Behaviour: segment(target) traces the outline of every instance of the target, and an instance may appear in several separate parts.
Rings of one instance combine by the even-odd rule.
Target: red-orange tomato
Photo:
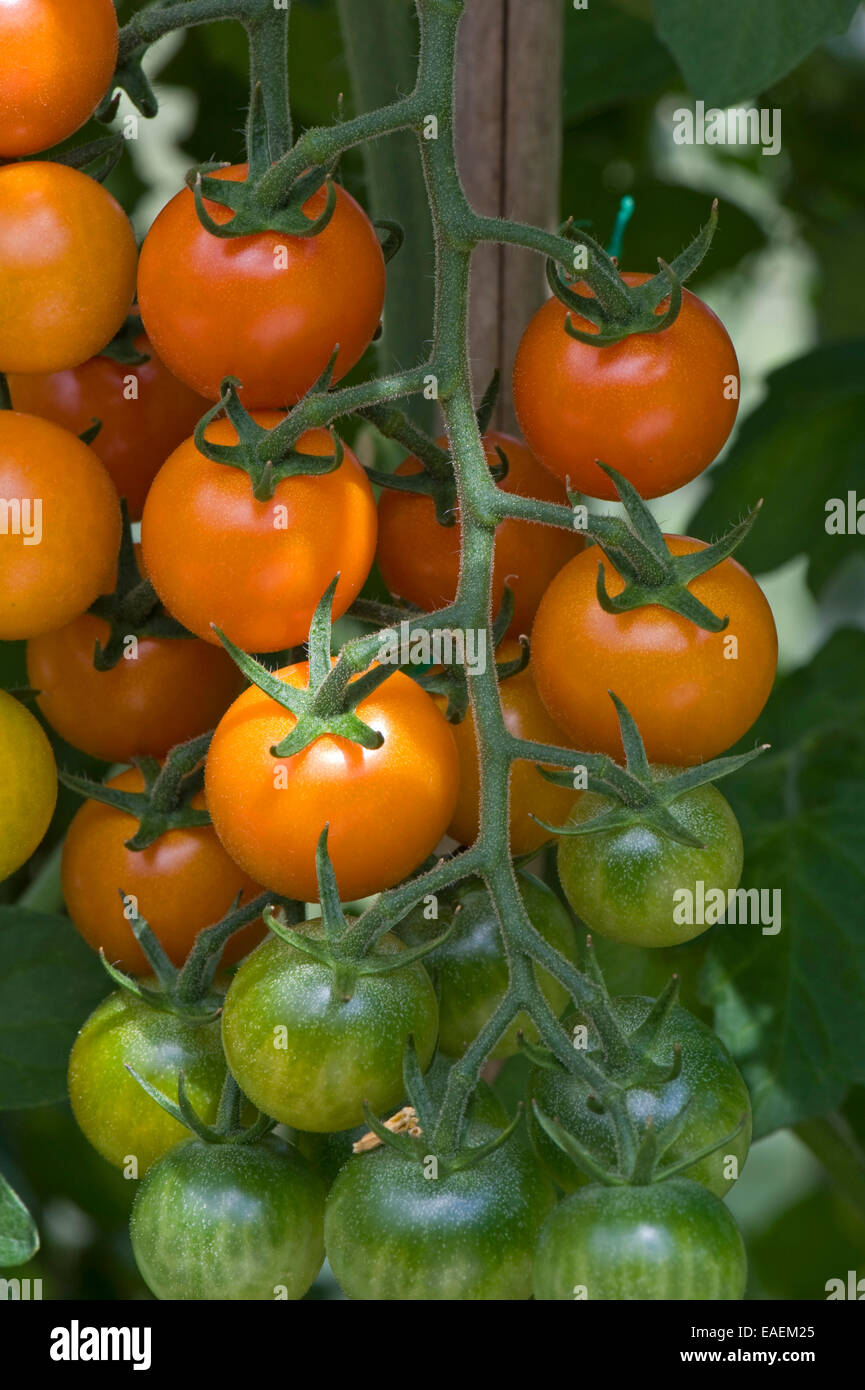
[[[125,812],[90,799],[80,807],[69,827],[62,854],[62,886],[68,912],[79,932],[95,950],[103,949],[108,960],[135,974],[150,973],[150,966],[136,941],[120,895],[136,901],[128,910],[146,919],[174,964],[182,966],[198,932],[230,912],[239,893],[244,903],[262,891],[226,854],[211,826],[169,830],[144,851],[127,850],[125,843],[138,829],[137,821]],[[248,953],[267,933],[260,918],[231,937],[221,961],[228,965]],[[130,769],[111,779],[106,785],[128,791],[142,791],[144,782],[138,769]],[[204,796],[197,795],[191,805],[204,807]]]
[[[373,493],[363,468],[347,447],[340,467],[320,476],[302,475],[282,480],[270,501],[256,501],[248,474],[239,469],[206,459],[189,438],[170,456],[152,484],[142,518],[142,547],[145,570],[165,606],[190,631],[210,642],[219,642],[210,625],[214,623],[236,644],[247,651],[264,652],[286,649],[305,641],[316,605],[337,573],[341,576],[334,596],[333,617],[339,618],[356,596],[370,571],[375,551],[377,519]],[[331,455],[335,444],[326,429],[306,431],[296,446],[306,454]],[[229,421],[221,419],[209,424],[205,438],[220,445],[237,443],[237,433]],[[275,412],[260,412],[254,417],[263,428],[274,428],[283,417]]]
[[[169,369],[195,390],[215,401],[223,378],[230,375],[241,380],[243,402],[249,409],[287,406],[298,400],[316,381],[339,345],[333,380],[338,380],[356,363],[369,344],[378,325],[384,298],[385,276],[382,251],[370,220],[350,195],[337,184],[335,209],[328,225],[315,237],[293,237],[274,232],[224,239],[212,235],[198,221],[192,192],[185,188],[166,204],[143,243],[138,280],[138,303],[147,332]],[[323,212],[327,196],[322,188],[304,204],[304,215],[313,219]],[[208,200],[206,206],[215,223],[226,223],[233,215],[230,209]],[[213,175],[221,180],[240,181],[246,177],[246,166],[231,166]]]
[[[578,793],[551,783],[541,776],[537,764],[521,760],[512,765],[510,780],[509,827],[511,853],[519,855],[534,851],[551,838],[550,834],[532,816],[555,826],[564,825]],[[538,696],[530,663],[524,670],[500,682],[500,694],[505,725],[513,736],[559,747],[571,747],[570,739],[551,717]],[[479,827],[479,777],[478,752],[474,719],[470,710],[462,722],[451,726],[460,759],[460,787],[456,807],[447,832],[463,844],[470,844],[477,838]],[[519,643],[506,639],[497,648],[496,659],[499,664],[515,660],[520,654]]]
[[[383,745],[371,750],[336,736],[324,735],[292,757],[275,759],[269,751],[295,727],[294,715],[252,686],[234,702],[216,729],[206,762],[206,791],[213,824],[231,858],[262,883],[287,897],[317,902],[316,845],[325,825],[329,826],[328,849],[342,899],[347,902],[383,890],[407,876],[433,850],[445,832],[457,801],[459,762],[451,729],[431,698],[409,676],[397,671],[357,706],[355,713],[384,737]],[[308,664],[298,663],[276,672],[286,684],[303,689],[308,683]]]
[[[664,495],[688,483],[712,462],[730,434],[738,410],[739,368],[733,345],[721,321],[699,298],[684,289],[681,309],[672,326],[656,334],[633,334],[615,345],[597,348],[570,338],[563,325],[569,312],[559,300],[549,299],[531,318],[519,346],[514,366],[513,389],[516,414],[530,449],[551,472],[588,496],[613,500],[617,495],[610,479],[597,465],[597,459],[619,471],[646,498]],[[624,273],[628,285],[638,285],[650,278],[647,274]],[[572,314],[574,325],[584,332],[596,331],[589,321]],[[666,300],[656,312],[664,312]]]
[[[72,167],[41,161],[0,166],[0,371],[7,373],[48,373],[76,366],[104,348],[124,322],[134,293],[137,249],[130,223],[118,202],[98,183]]]
[[[461,526],[457,521],[451,528],[437,524],[432,498],[385,488],[379,503],[379,541],[377,555],[380,571],[391,592],[431,611],[449,604],[455,597],[460,565]],[[566,531],[517,520],[505,520],[496,529],[493,580],[493,613],[498,610],[506,581],[514,592],[514,617],[508,632],[515,636],[528,633],[541,596],[556,572],[581,548],[582,538]],[[566,491],[536,460],[521,441],[504,433],[490,430],[483,438],[486,457],[492,466],[501,462],[495,446],[502,448],[509,461],[509,472],[500,486],[509,493],[567,505]],[[396,469],[399,474],[417,472],[422,465],[411,456]]]
[[[777,636],[771,609],[758,584],[732,557],[690,582],[689,591],[719,617],[729,616],[728,628],[715,634],[660,606],[648,605],[620,615],[603,611],[596,597],[597,564],[603,559],[608,590],[613,596],[623,589],[622,579],[594,546],[566,566],[553,581],[540,605],[532,633],[532,656],[537,688],[550,713],[567,730],[577,748],[623,758],[616,712],[608,692],[616,693],[636,721],[650,762],[689,766],[715,757],[743,736],[759,716],[770,693],[777,665]],[[705,543],[686,537],[665,537],[674,556],[704,550]]]
[[[28,155],[49,148],[70,136],[86,121],[107,90],[114,72],[118,48],[118,22],[112,0],[2,0],[0,7],[0,159]]]
[[[96,616],[85,614],[60,629],[29,640],[27,647],[28,683],[39,692],[38,703],[43,716],[62,737],[77,748],[106,762],[127,762],[137,756],[162,757],[170,748],[212,728],[246,682],[225,652],[194,638],[140,638],[110,671],[98,671],[93,664],[95,643],[106,644],[109,632],[108,624]]]
[[[211,404],[173,376],[154,353],[143,333],[133,340],[138,353],[148,354],[148,360],[138,365],[125,364],[106,356],[98,355],[72,369],[44,375],[12,375],[8,381],[14,408],[50,420],[79,435],[90,429],[97,418],[102,426],[92,445],[128,506],[132,521],[140,518],[149,486],[166,458],[192,431]]]
[[[0,496],[7,506],[8,522],[0,534],[0,640],[11,640],[39,635],[66,624],[86,610],[98,595],[113,590],[121,528],[119,501],[111,480],[93,451],[70,433],[35,417],[10,411],[0,411]]]

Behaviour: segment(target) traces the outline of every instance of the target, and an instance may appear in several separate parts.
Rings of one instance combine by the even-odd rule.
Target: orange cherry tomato
[[[269,750],[287,736],[296,723],[294,716],[253,685],[233,703],[216,729],[206,762],[206,793],[214,825],[228,853],[252,876],[286,897],[317,902],[316,847],[325,824],[329,826],[328,849],[342,899],[347,902],[380,891],[402,880],[436,847],[452,816],[458,792],[459,762],[451,728],[426,692],[402,672],[397,671],[357,706],[355,714],[383,735],[383,745],[371,751],[337,736],[324,735],[292,757],[275,759]],[[288,685],[304,689],[308,682],[308,664],[299,662],[276,673]]]
[[[132,229],[123,209],[101,185],[72,167],[41,161],[0,166],[0,371],[7,373],[47,373],[74,367],[101,350],[113,337],[126,317],[134,294],[137,251]]]
[[[547,842],[552,836],[532,816],[555,826],[564,825],[578,793],[551,783],[541,776],[537,765],[520,759],[512,764],[510,780],[509,827],[511,853],[517,855],[529,853]],[[499,684],[505,726],[516,737],[566,748],[571,746],[569,737],[554,721],[537,694],[531,664]],[[455,810],[448,827],[448,833],[463,844],[471,844],[477,837],[479,829],[479,767],[475,722],[470,709],[462,723],[451,725],[460,760],[460,787]],[[520,654],[519,643],[505,639],[495,651],[498,664],[515,660]]]
[[[138,365],[125,364],[100,354],[77,366],[57,373],[10,376],[8,381],[14,408],[50,420],[80,436],[98,419],[102,426],[91,446],[103,462],[120,495],[127,503],[132,521],[140,519],[147,492],[155,474],[173,450],[192,433],[198,421],[211,405],[172,375],[152,350],[145,335],[139,334],[133,343],[140,354],[149,354],[148,360]]]
[[[10,411],[0,411],[0,495],[7,507],[6,525],[0,532],[0,640],[11,640],[39,635],[61,626],[86,610],[98,595],[112,591],[121,533],[121,512],[114,486],[94,452],[69,432],[38,418]]]
[[[384,299],[384,258],[371,221],[351,196],[337,184],[335,210],[325,229],[314,237],[292,237],[275,231],[225,239],[214,236],[199,223],[191,190],[183,189],[163,208],[142,245],[137,298],[147,332],[169,369],[196,391],[216,401],[222,379],[231,375],[242,382],[241,396],[247,408],[280,408],[296,402],[316,381],[339,345],[333,380],[339,380],[362,356],[378,326]],[[305,216],[314,220],[325,208],[326,194],[322,187],[304,205]],[[230,209],[207,199],[205,205],[215,223],[227,223],[233,215]],[[213,177],[234,182],[246,179],[246,165],[222,168]]]
[[[771,609],[759,586],[741,565],[730,557],[689,583],[689,590],[718,617],[729,616],[728,628],[715,634],[660,606],[648,605],[620,615],[602,610],[596,595],[597,566],[603,558],[608,592],[614,596],[624,588],[618,571],[594,547],[582,553],[555,577],[540,605],[532,633],[532,657],[538,691],[551,714],[567,730],[577,748],[623,758],[616,712],[607,692],[615,692],[637,723],[650,762],[689,766],[717,756],[745,734],[758,717],[770,693],[777,665],[777,636]],[[665,537],[674,556],[704,550],[705,543],[686,537]]]
[[[112,0],[2,0],[0,7],[0,157],[8,158],[40,152],[66,139],[84,123],[105,94],[114,73],[118,49],[118,22]]]
[[[230,912],[239,893],[245,903],[262,890],[227,856],[211,826],[172,829],[159,837],[147,850],[127,850],[125,842],[137,832],[137,821],[126,812],[93,800],[85,801],[71,822],[62,852],[62,886],[68,912],[79,932],[94,950],[103,949],[108,959],[133,974],[151,973],[145,955],[136,941],[121,898],[134,898],[138,914],[147,921],[176,966],[182,966],[199,932]],[[248,953],[267,933],[260,918],[236,933],[227,944],[221,963],[230,964]],[[129,791],[143,790],[144,780],[138,769],[130,769],[111,779],[106,785]],[[192,800],[193,807],[203,807],[206,801],[201,793]]]
[[[385,488],[379,503],[379,540],[377,558],[382,575],[390,591],[430,612],[448,604],[455,598],[460,566],[461,525],[457,521],[451,528],[437,524],[432,498]],[[583,538],[567,531],[516,520],[505,520],[496,529],[493,581],[493,612],[498,610],[506,581],[514,592],[514,618],[508,630],[512,636],[528,633],[541,596],[555,573],[581,548]],[[496,445],[507,454],[510,470],[500,486],[508,492],[567,505],[567,492],[536,460],[520,440],[498,431],[489,431],[482,440],[490,466],[500,463]],[[419,461],[410,455],[396,470],[399,475],[420,471]]]
[[[44,717],[63,738],[84,752],[108,762],[127,762],[137,756],[163,757],[170,748],[212,728],[246,682],[225,652],[193,638],[140,637],[112,669],[99,672],[92,662],[96,643],[106,644],[109,625],[94,615],[84,614],[65,627],[31,639],[27,645],[27,668],[29,685],[39,691],[38,703]]]
[[[654,334],[634,334],[611,346],[597,348],[570,338],[563,327],[569,310],[554,297],[541,306],[527,326],[516,355],[513,382],[514,406],[529,448],[552,473],[592,497],[615,500],[617,495],[610,479],[597,465],[597,459],[619,471],[647,499],[669,493],[689,482],[712,462],[730,434],[738,410],[739,370],[734,347],[721,321],[699,298],[684,289],[681,310],[671,327]],[[651,278],[645,273],[624,273],[624,282],[634,287]],[[572,313],[573,324],[585,333],[595,331],[594,325]],[[664,313],[666,300],[655,312]]]
[[[256,501],[249,477],[242,470],[206,459],[189,439],[174,452],[157,475],[148,495],[142,522],[142,547],[145,568],[164,605],[185,627],[208,642],[219,642],[210,625],[214,622],[238,647],[255,652],[278,651],[305,641],[316,605],[337,573],[341,576],[334,597],[333,618],[344,613],[363,585],[374,558],[377,522],[374,498],[364,470],[348,447],[341,465],[329,474],[293,476],[279,483],[270,501]],[[307,454],[330,455],[335,445],[327,430],[317,429],[304,433],[297,447]],[[220,444],[236,444],[237,434],[230,422],[222,418],[208,425],[206,439]],[[264,428],[273,428],[283,417],[275,412],[261,412],[254,417]]]

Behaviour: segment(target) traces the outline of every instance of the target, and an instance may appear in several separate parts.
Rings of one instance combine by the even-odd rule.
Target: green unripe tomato
[[[534,1297],[542,1301],[605,1300],[738,1300],[744,1296],[748,1264],[742,1238],[732,1215],[720,1200],[700,1185],[681,1178],[644,1187],[586,1187],[561,1202],[548,1217],[539,1239],[534,1268]]]
[[[747,1158],[751,1134],[751,1104],[744,1078],[722,1042],[713,1031],[680,1006],[674,1006],[649,1054],[653,1061],[672,1067],[676,1042],[681,1046],[681,1064],[678,1076],[659,1085],[630,1088],[626,1094],[627,1110],[641,1131],[650,1117],[659,1131],[688,1105],[683,1129],[663,1156],[662,1165],[677,1161],[732,1132],[744,1114],[747,1122],[733,1140],[686,1169],[685,1176],[703,1185],[719,1197],[729,1190]],[[615,1166],[616,1151],[613,1125],[608,1115],[589,1106],[590,1085],[570,1071],[535,1066],[529,1076],[529,1094],[547,1116],[557,1118],[564,1129],[609,1166]],[[559,1186],[568,1192],[588,1181],[581,1171],[544,1131],[530,1111],[530,1132],[537,1154]],[[654,1000],[636,997],[611,1000],[615,1020],[628,1036],[646,1019]],[[587,1057],[600,1052],[600,1039],[587,1023]],[[574,1017],[566,1022],[569,1029],[585,1020]]]
[[[176,1146],[152,1168],[137,1192],[131,1215],[130,1232],[135,1260],[148,1287],[161,1300],[234,1301],[300,1299],[315,1280],[323,1260],[323,1189],[303,1159],[285,1142],[271,1136],[256,1144],[207,1143],[192,1138]]]
[[[713,906],[710,891],[721,890],[726,905],[728,891],[739,886],[743,862],[743,846],[740,828],[728,801],[710,783],[680,794],[668,807],[678,820],[699,839],[703,849],[684,845],[645,825],[640,824],[559,839],[558,868],[563,889],[573,909],[591,930],[617,941],[647,947],[665,947],[687,941],[707,930],[717,918],[699,921],[698,900],[701,894],[710,916]],[[610,807],[609,799],[587,791],[576,801],[569,820],[574,824],[586,822]],[[682,889],[694,895],[695,910],[689,913],[686,902],[673,896]]]
[[[439,1047],[447,1055],[460,1058],[491,1016],[508,987],[508,966],[498,921],[489,893],[482,884],[468,882],[442,902],[439,919],[425,920],[422,907],[414,910],[395,930],[409,945],[420,945],[442,934],[456,912],[456,924],[447,941],[424,959],[435,980],[439,1003]],[[521,896],[530,920],[542,937],[570,961],[575,960],[576,942],[570,915],[553,891],[535,877],[521,872],[518,877]],[[530,1042],[539,1039],[536,1027],[524,1012],[515,1018],[491,1054],[492,1059],[507,1058],[518,1050],[517,1034],[522,1031]],[[557,1015],[567,1006],[569,997],[565,988],[547,972],[535,966],[535,974],[543,994]]]
[[[228,990],[222,1018],[222,1037],[229,1066],[244,1093],[261,1110],[294,1129],[317,1132],[348,1130],[362,1121],[364,1099],[377,1114],[390,1114],[403,1097],[403,1062],[407,1039],[412,1035],[421,1067],[428,1066],[435,1047],[438,1012],[432,984],[421,962],[389,973],[357,976],[349,999],[338,989],[331,968],[272,935],[241,964]],[[376,944],[375,955],[391,955],[406,948],[389,933]],[[311,922],[305,930],[320,940],[324,929]]]

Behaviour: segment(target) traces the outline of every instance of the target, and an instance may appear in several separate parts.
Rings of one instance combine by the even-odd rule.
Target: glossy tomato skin
[[[79,435],[92,428],[95,418],[102,425],[92,447],[105,466],[120,496],[126,500],[132,521],[140,519],[149,486],[164,461],[191,433],[211,404],[175,378],[159,360],[144,334],[136,335],[133,346],[148,359],[135,366],[101,354],[65,371],[9,377],[9,385],[14,408],[49,420]]]
[[[597,348],[570,338],[563,327],[569,311],[555,297],[545,302],[529,322],[516,354],[513,383],[514,403],[519,423],[530,449],[551,472],[587,495],[616,501],[617,495],[610,479],[596,464],[600,460],[626,477],[644,498],[664,495],[688,483],[714,460],[730,433],[738,411],[739,371],[735,350],[721,321],[699,298],[684,289],[681,310],[672,325],[659,333],[631,335],[615,345]],[[626,284],[639,285],[651,277],[646,274],[624,273]],[[575,326],[583,332],[593,331],[589,321],[573,315]]]
[[[7,878],[27,860],[42,840],[51,821],[57,797],[57,770],[52,749],[39,723],[26,708],[5,691],[0,691],[0,766],[4,771],[0,780],[0,882]]]
[[[39,692],[38,704],[45,718],[65,740],[88,754],[108,762],[128,763],[135,756],[163,757],[171,747],[212,729],[245,681],[226,653],[196,639],[143,637],[108,671],[98,671],[92,661],[97,642],[104,646],[110,633],[108,623],[92,614],[84,614],[66,626],[30,640],[27,645],[27,668],[30,685]]]
[[[733,1132],[744,1114],[747,1122],[732,1141],[689,1167],[684,1175],[721,1198],[734,1183],[730,1155],[736,1159],[739,1173],[747,1157],[751,1135],[751,1108],[748,1090],[736,1064],[715,1032],[676,1004],[650,1052],[651,1060],[673,1067],[675,1043],[681,1045],[681,1070],[674,1079],[652,1086],[632,1088],[627,1092],[627,1111],[641,1128],[651,1116],[658,1130],[688,1105],[688,1114],[683,1129],[664,1156],[663,1164],[674,1162]],[[529,1096],[547,1116],[554,1117],[585,1146],[613,1167],[616,1160],[614,1131],[609,1117],[589,1107],[590,1087],[575,1074],[535,1066],[529,1077]],[[564,1191],[572,1191],[587,1181],[579,1168],[551,1140],[531,1116],[530,1129],[535,1150],[547,1171]],[[628,997],[612,1000],[614,1015],[627,1035],[633,1033],[646,1018],[654,1001],[641,997]],[[588,1055],[601,1052],[600,1041],[592,1025],[588,1025]],[[567,1021],[569,1029],[586,1020],[575,1015]]]
[[[328,226],[313,238],[297,238],[274,232],[224,239],[213,236],[199,223],[191,190],[183,189],[161,210],[142,247],[138,281],[138,301],[146,330],[167,367],[194,390],[211,399],[218,399],[222,379],[231,375],[242,382],[241,398],[248,409],[285,407],[297,401],[318,379],[339,344],[333,379],[338,380],[361,358],[378,325],[384,298],[385,276],[383,255],[372,224],[350,194],[336,184],[336,206]],[[303,205],[306,217],[315,218],[324,210],[327,195],[322,188]],[[231,210],[206,200],[205,206],[217,224],[231,220]],[[220,180],[243,181],[246,166],[233,166],[213,173]]]
[[[40,161],[0,166],[0,371],[11,373],[49,373],[73,367],[102,350],[125,321],[134,293],[137,250],[131,226],[121,206],[99,183],[67,165]]]
[[[109,1162],[122,1170],[136,1164],[135,1176],[140,1177],[173,1146],[187,1137],[188,1131],[152,1100],[125,1068],[127,1064],[176,1103],[179,1072],[183,1072],[186,1092],[194,1108],[207,1123],[214,1123],[226,1071],[218,1022],[193,1024],[168,1011],[155,1008],[121,988],[102,1002],[81,1027],[70,1055],[68,1081],[71,1104],[77,1123],[93,1147]]]
[[[72,435],[50,423],[12,411],[0,411],[0,497],[21,503],[21,526],[0,536],[0,641],[27,638],[57,629],[84,612],[99,595],[113,590],[121,530],[120,506],[113,484],[93,451]]]
[[[403,1059],[408,1036],[413,1037],[421,1067],[429,1065],[435,1045],[438,1010],[429,976],[420,962],[386,974],[358,976],[348,1000],[337,986],[331,968],[272,936],[240,967],[229,988],[223,1013],[222,1034],[228,1065],[243,1091],[259,1109],[293,1128],[315,1132],[343,1131],[361,1122],[365,1099],[377,1114],[394,1108],[403,1095]],[[378,954],[404,950],[402,943],[388,934],[378,945]],[[322,928],[308,925],[309,935],[320,939]]]
[[[0,7],[0,159],[37,153],[66,139],[84,123],[105,94],[114,72],[118,48],[118,22],[112,0],[15,0],[5,0]]]
[[[382,576],[391,592],[431,611],[447,605],[455,598],[460,565],[461,526],[458,521],[450,527],[439,525],[431,497],[385,488],[379,501],[379,539],[377,557]],[[508,518],[496,528],[492,597],[493,613],[498,612],[506,581],[514,593],[514,618],[508,630],[513,637],[528,633],[541,596],[556,572],[582,548],[582,536],[562,530]],[[566,490],[536,461],[521,440],[496,430],[483,435],[484,453],[491,466],[501,463],[497,447],[507,455],[510,470],[500,486],[512,494],[568,505]],[[418,472],[421,464],[411,456],[396,469],[399,474]]]
[[[260,1142],[246,1145],[207,1143],[192,1138],[176,1146],[152,1169],[136,1195],[129,1227],[137,1265],[150,1290],[161,1300],[233,1301],[300,1299],[315,1280],[323,1260],[323,1194],[317,1179],[294,1148],[272,1135]]]
[[[417,908],[399,923],[395,931],[411,946],[428,943],[444,933],[452,920],[455,924],[447,940],[425,959],[435,981],[439,1004],[439,1048],[452,1057],[461,1057],[495,1011],[508,986],[509,970],[497,917],[488,890],[473,879],[442,903],[438,920],[425,920],[423,907]],[[518,874],[521,897],[533,926],[551,946],[572,962],[577,954],[574,931],[568,912],[549,887],[531,874]],[[502,1059],[517,1053],[520,1030],[531,1043],[538,1040],[537,1028],[523,1011],[512,1023],[489,1056]],[[535,971],[540,987],[555,1013],[560,1014],[570,1001],[567,990],[547,972],[536,966]]]
[[[532,1261],[539,1230],[554,1201],[552,1188],[528,1150],[511,1140],[471,1169],[432,1178],[425,1175],[425,1167],[384,1148],[351,1158],[338,1173],[325,1207],[325,1243],[330,1266],[343,1291],[353,1300],[522,1300],[531,1297]],[[494,1138],[497,1131],[478,1125],[469,1131],[469,1143],[480,1144]]]
[[[398,883],[432,852],[448,826],[458,796],[459,762],[451,729],[426,692],[398,670],[356,706],[355,714],[384,736],[382,747],[370,750],[336,736],[324,735],[289,758],[275,759],[270,752],[294,728],[295,717],[256,687],[250,687],[235,701],[217,726],[206,761],[206,793],[214,826],[229,855],[260,883],[288,897],[310,902],[319,900],[315,861],[317,842],[325,825],[329,826],[328,849],[343,902],[350,902]],[[280,669],[275,675],[293,687],[305,688],[309,679],[307,662]]]
[[[550,713],[568,733],[576,747],[622,759],[623,753],[615,708],[607,692],[615,692],[637,723],[650,762],[682,766],[709,760],[733,745],[757,720],[770,694],[777,665],[777,635],[771,609],[759,586],[736,560],[729,558],[688,584],[689,590],[718,616],[729,616],[729,626],[718,634],[705,631],[686,618],[653,604],[622,614],[605,613],[596,599],[597,564],[603,560],[608,590],[613,596],[623,589],[621,577],[594,546],[569,563],[554,579],[541,602],[532,632],[532,662],[537,690]],[[680,555],[705,549],[704,543],[687,537],[665,536],[672,554]]]
[[[520,855],[538,849],[552,837],[532,816],[555,826],[564,824],[579,793],[547,782],[540,774],[537,764],[519,760],[512,764],[510,778],[509,825],[511,854]],[[539,697],[534,678],[533,665],[530,661],[523,671],[500,682],[500,695],[505,726],[513,736],[560,747],[571,747],[571,739],[550,715]],[[479,829],[479,766],[474,718],[470,709],[461,723],[451,725],[460,760],[460,783],[456,807],[447,832],[463,844],[471,844],[477,837]],[[519,644],[506,638],[497,648],[496,659],[499,664],[515,660],[520,654]]]
[[[607,1300],[741,1300],[744,1295],[747,1273],[746,1250],[734,1219],[722,1202],[700,1185],[681,1178],[645,1187],[586,1187],[557,1205],[540,1234],[534,1272],[534,1297],[542,1301]]]
[[[215,624],[238,646],[252,652],[278,651],[306,641],[312,614],[328,586],[339,573],[332,611],[334,619],[342,615],[362,587],[374,559],[377,523],[373,494],[364,470],[348,448],[338,469],[320,476],[303,475],[282,480],[270,501],[257,501],[245,471],[206,459],[189,438],[168,458],[149,491],[142,522],[142,549],[146,571],[165,606],[188,629],[208,642],[219,644],[211,624]],[[332,454],[334,443],[326,429],[305,432],[298,444],[300,451],[321,456]],[[238,435],[229,421],[220,419],[207,427],[207,439],[217,444],[236,444]],[[272,411],[254,417],[265,428],[274,428],[284,417]]]
[[[62,857],[62,886],[68,912],[85,941],[125,971],[139,975],[150,972],[143,952],[136,942],[120,894],[136,900],[138,914],[148,922],[175,965],[182,966],[198,932],[222,918],[232,907],[239,892],[244,903],[261,891],[224,852],[211,826],[169,830],[148,848],[140,851],[126,849],[125,843],[138,829],[134,818],[121,810],[89,799],[79,808],[68,830]],[[259,919],[231,937],[222,958],[224,965],[238,960],[261,940],[266,930]],[[136,768],[113,777],[106,785],[128,791],[143,790],[143,778]],[[203,808],[205,799],[198,794],[191,805]]]
[[[699,897],[720,890],[726,905],[728,892],[739,885],[743,862],[743,846],[740,828],[730,805],[715,787],[709,784],[686,791],[669,804],[670,812],[701,841],[702,848],[681,844],[643,823],[585,835],[561,836],[558,845],[558,865],[561,882],[571,906],[590,929],[616,941],[647,947],[669,947],[693,939],[714,924],[713,918],[695,909]],[[578,825],[611,808],[611,800],[587,791],[574,808],[570,821]],[[695,911],[687,911],[676,895],[683,889],[694,895]]]

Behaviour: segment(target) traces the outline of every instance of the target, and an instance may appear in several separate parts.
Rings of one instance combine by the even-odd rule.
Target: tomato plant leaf
[[[721,6],[713,0],[653,0],[658,33],[675,58],[692,93],[710,105],[723,107],[759,94],[791,70],[820,42],[847,29],[857,8],[858,0],[768,0],[729,0]]]
[[[37,1252],[40,1243],[38,1231],[31,1214],[0,1172],[0,1267],[7,1268],[25,1263]]]
[[[669,52],[654,33],[650,17],[631,13],[615,0],[607,0],[603,5],[589,5],[585,10],[575,10],[568,6],[565,15],[563,67],[563,116],[566,126],[581,120],[589,113],[650,93],[675,77],[675,67]]]
[[[753,1097],[755,1136],[838,1108],[852,1084],[865,1082],[865,1057],[861,1045],[865,1021],[865,920],[859,908],[865,894],[865,694],[861,674],[865,660],[865,633],[845,629],[831,638],[808,667],[796,671],[780,684],[758,726],[776,750],[748,765],[726,788],[742,827],[747,852],[741,887],[769,891],[764,906],[771,910],[773,890],[780,890],[780,930],[763,933],[769,911],[761,910],[762,924],[721,925],[714,930],[701,980],[701,993],[713,1006],[715,1027],[741,1066]]]
[[[107,979],[96,955],[84,943],[68,918],[15,907],[0,907],[0,948],[4,965],[0,988],[0,1110],[56,1103],[66,1098],[66,1071],[69,1053],[78,1028],[95,1005],[109,992]]]

